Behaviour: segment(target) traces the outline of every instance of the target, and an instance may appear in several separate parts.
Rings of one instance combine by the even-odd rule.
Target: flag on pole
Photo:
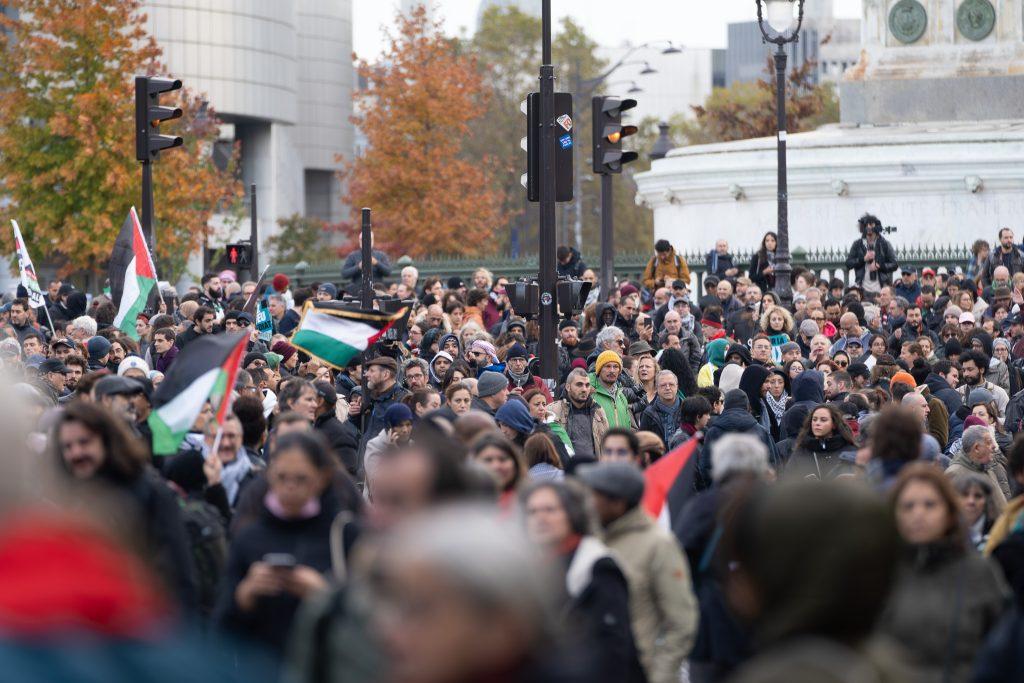
[[[45,296],[39,285],[37,276],[20,231],[17,221],[12,219],[11,223],[13,228],[20,273],[20,283],[28,293],[29,303],[32,308],[37,308],[45,306]]]
[[[137,342],[139,337],[135,329],[136,318],[145,308],[151,292],[155,286],[157,279],[155,270],[136,211],[132,206],[115,242],[108,268],[108,275],[112,301],[119,308],[113,324]]]
[[[672,531],[675,520],[685,503],[694,492],[694,479],[698,456],[697,451],[698,439],[692,438],[661,458],[644,470],[645,488],[642,505],[659,526],[668,531]]]
[[[208,399],[212,404],[218,424],[222,424],[230,406],[236,376],[247,348],[249,332],[231,334],[202,335],[190,342],[177,356],[153,397],[153,409],[147,420],[153,435],[153,453],[158,456],[175,454]]]
[[[354,358],[383,337],[386,331],[407,314],[409,308],[404,308],[393,314],[351,310],[338,303],[306,301],[298,327],[291,338],[291,344],[297,348],[337,369],[343,369]]]

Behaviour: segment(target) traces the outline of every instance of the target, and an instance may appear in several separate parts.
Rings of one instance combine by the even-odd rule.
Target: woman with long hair
[[[808,478],[815,478],[822,481],[856,473],[857,446],[851,430],[839,411],[831,404],[821,404],[809,412],[794,445],[787,467],[787,473]]]
[[[541,433],[535,433],[527,439],[523,449],[523,457],[528,468],[528,474],[531,480],[538,481],[551,479],[556,480],[562,479],[564,475],[561,458],[549,437]]]
[[[966,277],[975,280],[979,279],[985,271],[991,248],[988,242],[982,239],[978,239],[972,244],[971,251],[971,258],[966,267],[964,272]]]
[[[636,378],[637,382],[646,394],[647,403],[653,402],[656,396],[656,377],[660,369],[657,362],[652,356],[647,355],[640,358],[636,364]]]
[[[763,237],[759,249],[752,258],[749,274],[750,280],[764,291],[774,288],[775,280],[774,268],[776,251],[778,239],[775,232],[769,231]]]
[[[888,342],[886,336],[882,334],[875,333],[870,335],[867,346],[867,353],[863,358],[862,362],[867,366],[869,370],[873,370],[876,364],[881,357],[888,355]]]
[[[960,501],[948,477],[931,463],[910,463],[902,468],[890,495],[892,509],[905,549],[896,584],[879,624],[880,631],[900,644],[923,681],[968,681],[977,655],[1008,604],[1009,592],[1002,574],[991,561],[970,550]]]
[[[991,529],[1000,514],[995,499],[993,485],[990,480],[974,473],[961,473],[952,478],[952,483],[954,488],[959,496],[970,545],[980,552],[984,549]]]

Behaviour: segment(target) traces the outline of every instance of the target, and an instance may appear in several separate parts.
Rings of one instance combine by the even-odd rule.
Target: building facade
[[[352,108],[352,0],[145,0],[146,27],[162,49],[167,71],[194,92],[203,94],[223,122],[221,140],[239,144],[242,181],[257,185],[259,205],[260,242],[275,232],[277,219],[299,214],[337,222],[346,216],[337,171],[340,167],[339,157],[351,158],[353,145]],[[241,235],[221,235],[232,238],[248,237],[248,225]],[[261,253],[261,262],[270,255]]]

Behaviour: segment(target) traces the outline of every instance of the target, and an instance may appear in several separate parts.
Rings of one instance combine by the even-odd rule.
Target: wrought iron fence
[[[496,277],[514,278],[535,276],[539,266],[537,255],[528,255],[523,257],[497,256],[474,258],[433,258],[414,260],[404,256],[394,261],[392,274],[388,281],[397,281],[402,267],[412,265],[417,268],[421,279],[434,276],[446,279],[455,275],[468,280],[479,267],[487,268]],[[915,247],[897,248],[897,259],[901,266],[909,266],[917,270],[927,267],[937,268],[943,266],[952,272],[956,267],[965,267],[971,258],[969,244],[957,245],[932,245]],[[797,247],[792,254],[793,267],[802,267],[829,278],[839,278],[852,284],[853,274],[845,265],[848,246],[807,250]],[[341,260],[320,263],[274,264],[270,271],[284,273],[299,284],[340,280]],[[646,266],[653,257],[651,253],[624,252],[615,254],[615,274],[620,279],[639,280]],[[681,254],[691,271],[691,285],[702,283],[706,273],[706,253],[685,253]],[[748,250],[733,253],[734,265],[746,273],[754,253]],[[600,261],[599,256],[588,254],[582,260],[596,268]]]

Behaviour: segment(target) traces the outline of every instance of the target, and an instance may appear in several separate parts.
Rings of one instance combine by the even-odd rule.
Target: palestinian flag
[[[179,353],[153,397],[153,408],[148,420],[153,436],[153,453],[158,456],[175,454],[208,399],[212,402],[218,424],[222,424],[230,407],[235,379],[247,348],[249,333],[245,331],[232,334],[203,335],[193,340]]]
[[[655,520],[659,526],[671,532],[675,520],[683,506],[694,491],[694,478],[698,457],[697,453],[698,439],[692,438],[674,450],[659,459],[644,471],[645,489],[642,504],[644,508]]]
[[[307,301],[303,309],[301,320],[291,339],[291,345],[337,369],[342,369],[355,357],[381,339],[386,331],[408,314],[408,306],[392,314],[383,312],[354,310],[336,302],[319,302]]]
[[[136,318],[145,308],[151,292],[156,284],[156,272],[134,207],[132,207],[115,242],[108,268],[111,298],[118,309],[113,325],[138,342],[139,337],[135,329]]]

